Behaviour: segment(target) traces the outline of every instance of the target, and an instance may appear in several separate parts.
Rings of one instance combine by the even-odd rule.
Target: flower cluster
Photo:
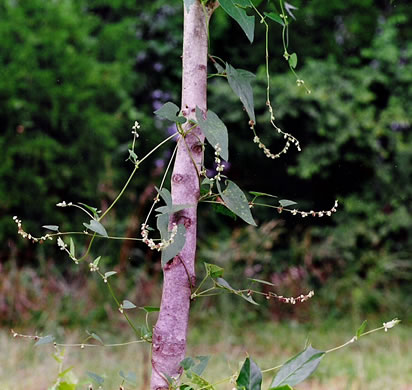
[[[281,157],[282,154],[286,154],[291,144],[294,144],[298,150],[299,151],[301,151],[300,145],[298,140],[290,134],[284,132],[280,129],[276,127],[278,133],[283,134],[283,138],[287,140],[284,147],[279,153],[275,154],[272,153],[260,139],[257,135],[254,136],[253,141],[254,143],[258,144],[259,149],[262,149],[266,157],[273,159]]]
[[[139,122],[135,121],[133,126],[132,128],[132,132],[131,132],[136,139],[137,137],[138,139],[139,135],[136,131],[140,129],[140,125]]]
[[[216,144],[215,147],[215,162],[217,165],[216,169],[217,173],[214,177],[213,180],[221,181],[221,174],[223,171],[225,167],[225,165],[221,163],[220,155],[221,151],[221,148],[219,144]]]
[[[160,251],[166,248],[171,245],[174,241],[175,235],[176,237],[178,227],[176,223],[173,223],[172,226],[171,234],[168,240],[162,240],[158,243],[156,244],[153,239],[149,238],[149,226],[146,224],[142,224],[141,229],[141,235],[143,239],[143,241],[151,250],[155,250]]]
[[[306,211],[300,211],[296,209],[286,209],[282,207],[277,207],[279,214],[280,212],[285,211],[289,212],[293,215],[297,215],[299,214],[303,218],[310,216],[316,217],[331,216],[333,212],[334,213],[337,212],[338,202],[338,200],[335,200],[334,206],[329,210],[325,211],[314,211],[312,210],[308,212]]]
[[[97,272],[99,269],[99,267],[94,263],[89,263],[89,267],[91,272]],[[107,279],[106,278],[105,283],[107,283]]]
[[[58,207],[68,207],[73,206],[73,203],[71,202],[67,203],[64,201],[60,202],[55,205]]]
[[[29,233],[25,232],[23,228],[22,227],[22,221],[17,218],[19,217],[15,216],[12,218],[17,225],[18,229],[18,234],[22,236],[24,238],[26,238],[30,240],[34,243],[38,243],[37,242],[41,243],[47,239],[52,240],[52,236],[49,234],[39,237],[35,237],[33,236]]]
[[[308,300],[314,296],[314,291],[310,291],[307,295],[301,294],[300,296],[294,297],[285,297],[277,294],[273,292],[269,292],[266,294],[266,299],[269,300],[269,299],[274,298],[278,300],[283,303],[295,304],[304,302]],[[247,294],[249,296],[253,293],[250,289]]]

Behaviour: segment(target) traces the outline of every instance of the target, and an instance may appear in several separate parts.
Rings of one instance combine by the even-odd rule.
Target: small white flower
[[[388,329],[392,328],[401,322],[399,319],[396,318],[386,323],[383,323],[383,326],[386,333],[388,330]]]

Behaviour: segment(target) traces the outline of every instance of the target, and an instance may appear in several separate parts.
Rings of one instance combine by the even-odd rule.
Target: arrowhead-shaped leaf
[[[210,110],[207,111],[207,117],[208,118],[204,119],[202,110],[198,107],[196,107],[196,119],[199,126],[204,134],[206,138],[214,149],[218,143],[221,149],[221,156],[224,160],[228,161],[228,134],[226,126],[214,112]]]
[[[42,337],[33,345],[38,346],[48,344],[54,342],[55,339],[54,336],[50,335],[46,335],[48,336]]]
[[[246,222],[254,226],[257,226],[250,211],[249,204],[246,197],[240,188],[232,181],[228,180],[227,183],[227,187],[222,192],[219,183],[217,183],[217,187],[220,194],[225,204],[230,210],[241,218]]]
[[[284,25],[284,21],[283,20],[278,13],[273,12],[269,13],[264,12],[265,16],[278,23],[283,26]]]
[[[290,200],[282,199],[283,200],[279,200],[279,205],[280,203],[281,207],[286,207],[297,204],[298,203]]]
[[[171,102],[167,102],[159,109],[155,111],[154,112],[155,115],[162,119],[166,119],[172,122],[184,124],[186,122],[186,118],[182,116],[177,115],[180,110],[178,106],[175,104]]]
[[[286,385],[294,386],[302,382],[314,372],[325,354],[325,352],[314,349],[310,344],[306,349],[292,358],[283,365],[271,383],[270,389]]]
[[[245,2],[230,0],[219,0],[219,2],[224,11],[230,16],[238,23],[245,33],[251,43],[253,42],[254,37],[255,17],[247,15],[246,10],[237,6],[236,4],[244,5],[250,5]]]
[[[237,389],[246,390],[261,390],[262,376],[261,370],[259,368],[256,364],[252,359],[248,357],[245,361],[242,367],[238,377],[236,381]]]
[[[99,375],[92,372],[87,371],[86,374],[94,381],[98,384],[101,385],[104,383],[104,378],[100,376]]]
[[[55,225],[43,225],[42,227],[49,230],[54,231],[58,232],[57,231],[59,230],[59,226]]]
[[[214,264],[204,263],[206,270],[207,274],[212,278],[221,278],[223,275],[224,269]]]
[[[239,97],[245,108],[248,114],[250,119],[256,122],[254,110],[254,103],[253,92],[251,84],[251,80],[255,78],[254,74],[248,71],[241,69],[237,69],[233,68],[230,64],[226,64],[226,72],[228,79],[229,84],[235,94]]]
[[[178,226],[176,235],[174,236],[174,240],[171,244],[161,251],[162,255],[161,256],[161,260],[162,266],[165,266],[168,261],[172,259],[177,255],[178,255],[183,248],[185,243],[186,237],[186,229],[184,225],[183,224],[179,224]]]
[[[84,226],[88,229],[102,236],[107,237],[108,237],[108,235],[103,225],[99,222],[93,219],[91,219],[89,224],[83,223]]]
[[[136,385],[137,381],[137,377],[135,373],[131,371],[127,373],[129,374],[126,375],[122,370],[119,372],[119,376],[130,383],[134,385]]]
[[[136,305],[135,305],[131,302],[127,300],[123,300],[122,305],[123,309],[132,309],[136,308]]]

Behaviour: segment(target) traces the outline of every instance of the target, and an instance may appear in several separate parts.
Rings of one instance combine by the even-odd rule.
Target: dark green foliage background
[[[300,154],[293,149],[283,158],[271,163],[253,144],[246,114],[224,80],[212,79],[209,88],[209,107],[219,115],[229,129],[231,162],[227,175],[245,190],[263,191],[297,201],[302,209],[330,209],[336,197],[342,205],[332,219],[302,219],[259,209],[254,212],[260,224],[274,219],[282,222],[262,234],[273,238],[265,243],[240,222],[218,214],[210,215],[210,208],[201,205],[200,244],[199,259],[225,266],[227,279],[239,282],[239,275],[278,281],[280,292],[298,293],[314,287],[319,296],[313,305],[339,317],[345,313],[360,315],[368,312],[404,316],[411,301],[412,261],[412,145],[410,103],[412,99],[412,76],[411,5],[406,1],[347,1],[295,0],[297,22],[291,24],[290,51],[299,53],[298,72],[313,92],[309,95],[297,86],[284,61],[280,25],[271,24],[270,40],[272,97],[278,123],[300,140],[303,150]],[[66,230],[79,229],[84,218],[73,210],[55,209],[57,201],[81,201],[104,209],[117,194],[132,167],[125,161],[132,123],[137,119],[142,125],[136,153],[141,157],[167,135],[167,125],[154,119],[152,112],[166,101],[180,102],[182,1],[62,0],[57,2],[5,0],[0,4],[0,233],[2,269],[53,262],[62,273],[74,268],[53,246],[34,247],[19,239],[11,216],[19,215],[28,231],[41,235],[40,225],[59,224]],[[283,142],[270,127],[265,107],[264,28],[257,23],[255,44],[251,46],[239,27],[219,8],[210,25],[212,52],[235,66],[258,74],[254,85],[258,130],[263,141],[274,151],[281,150]],[[132,215],[142,216],[149,203],[141,200],[149,177],[158,178],[158,169],[171,151],[162,149],[154,158],[156,165],[145,164],[105,226],[113,235],[138,234],[139,226]],[[157,256],[148,257],[145,248],[124,248],[118,243],[100,243],[94,250],[113,266],[118,263],[120,250],[126,250],[129,265],[157,278],[159,269]],[[270,312],[276,317],[297,312],[273,305]]]

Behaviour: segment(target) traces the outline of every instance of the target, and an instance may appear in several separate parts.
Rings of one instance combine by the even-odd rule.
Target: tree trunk
[[[203,155],[203,146],[204,136],[199,128],[195,128],[184,139],[180,137],[178,143],[178,149],[171,179],[171,188],[173,204],[190,204],[194,206],[175,214],[171,222],[184,223],[186,230],[186,239],[184,247],[178,255],[163,268],[164,282],[159,317],[153,332],[151,390],[161,390],[169,388],[164,374],[176,378],[183,372],[180,363],[184,358],[186,351],[186,343],[190,304],[191,286],[195,284],[195,262],[197,223],[197,206],[199,195],[199,176]],[[196,106],[206,112],[207,106],[207,56],[208,52],[207,23],[218,3],[212,1],[204,10],[199,0],[195,0],[188,11],[184,8],[183,68],[181,109],[184,116],[189,119],[194,119]],[[185,130],[190,129],[190,124],[186,123]]]

